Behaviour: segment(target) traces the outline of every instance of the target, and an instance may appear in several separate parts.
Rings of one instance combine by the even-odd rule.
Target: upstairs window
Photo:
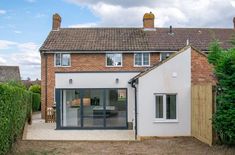
[[[55,56],[55,66],[58,67],[70,66],[71,64],[71,58],[70,54],[66,53],[56,53]]]
[[[134,56],[134,66],[150,66],[150,54],[148,53],[135,53]]]
[[[174,53],[172,52],[164,52],[160,53],[160,61],[162,61],[166,59],[172,54]]]
[[[122,54],[106,54],[106,66],[111,67],[121,67],[122,65]]]

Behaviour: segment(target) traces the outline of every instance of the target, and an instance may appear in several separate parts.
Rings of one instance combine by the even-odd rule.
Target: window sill
[[[111,68],[115,67],[113,68],[118,67],[124,67],[122,66],[106,66],[106,67]]]
[[[134,67],[150,67],[150,65],[134,65]]]
[[[179,121],[177,120],[154,120],[153,123],[179,123]]]
[[[55,66],[53,67],[61,68],[72,67],[70,66]]]

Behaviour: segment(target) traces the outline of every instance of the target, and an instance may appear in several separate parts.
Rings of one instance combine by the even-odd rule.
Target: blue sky
[[[23,79],[30,77],[31,79],[40,78],[40,56],[38,49],[46,38],[51,28],[52,18],[52,14],[59,13],[62,18],[62,27],[141,27],[143,14],[146,12],[152,11],[156,17],[155,23],[156,27],[168,27],[169,25],[173,25],[173,27],[220,27],[233,28],[232,18],[235,16],[235,1],[233,0],[178,0],[159,0],[157,1],[149,0],[70,0],[0,0],[0,65],[20,65],[21,75]]]

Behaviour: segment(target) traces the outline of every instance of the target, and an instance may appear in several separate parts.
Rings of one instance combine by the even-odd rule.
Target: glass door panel
[[[101,89],[85,89],[87,90],[83,90],[83,97],[82,101],[83,105],[82,107],[83,111],[82,115],[83,117],[83,127],[104,127],[104,91]]]
[[[127,94],[126,89],[107,89],[105,93],[106,93],[106,127],[126,127],[127,125]]]
[[[80,91],[78,90],[63,90],[63,94],[62,111],[62,126],[65,127],[81,127],[81,106]]]

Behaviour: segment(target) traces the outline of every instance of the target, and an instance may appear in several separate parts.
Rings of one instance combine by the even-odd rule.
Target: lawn
[[[20,140],[13,146],[12,151],[8,154],[25,155],[36,155],[41,154],[45,155],[62,154],[71,154],[92,155],[90,154],[103,155],[127,154],[131,155],[138,154],[144,155],[151,154],[149,155],[158,154],[172,154],[199,155],[208,154],[219,155],[223,154],[230,155],[235,155],[235,147],[230,147],[217,145],[212,147],[202,143],[196,139],[192,138],[179,138],[159,139],[139,141],[125,142],[75,142],[69,141],[71,142],[65,141],[24,141]]]

